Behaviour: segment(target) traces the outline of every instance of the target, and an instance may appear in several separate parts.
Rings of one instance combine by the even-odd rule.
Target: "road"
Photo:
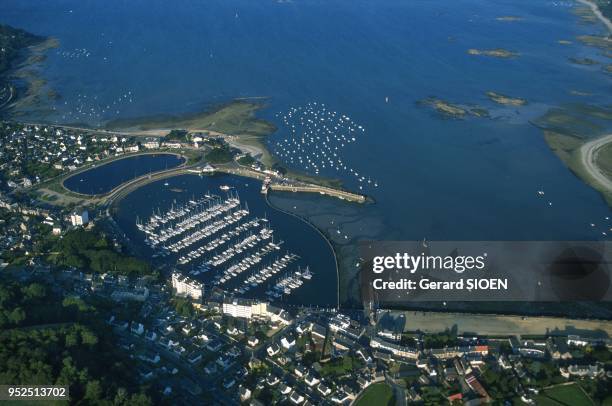
[[[581,162],[582,165],[589,175],[593,177],[597,182],[609,192],[612,192],[612,180],[607,177],[597,166],[596,160],[598,151],[608,143],[612,142],[612,134],[607,135],[588,142],[581,146],[579,153]]]

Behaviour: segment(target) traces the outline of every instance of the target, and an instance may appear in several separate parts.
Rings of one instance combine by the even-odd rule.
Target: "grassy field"
[[[393,403],[393,391],[391,387],[385,383],[377,383],[370,386],[366,389],[362,395],[356,402],[356,406],[380,406],[389,405]]]
[[[594,404],[586,395],[577,384],[571,384],[567,385],[558,385],[553,388],[545,390],[536,397],[536,401],[538,405],[563,406],[590,406]]]
[[[270,123],[255,117],[255,113],[262,108],[263,104],[244,101],[235,101],[204,112],[175,115],[161,115],[129,119],[120,119],[109,122],[106,126],[107,130],[144,131],[163,129],[181,129],[191,131],[212,131],[230,135],[247,135],[264,137],[274,132],[276,128]]]

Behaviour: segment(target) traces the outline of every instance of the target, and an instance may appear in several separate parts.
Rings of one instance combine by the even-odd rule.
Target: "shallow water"
[[[75,192],[91,195],[102,194],[109,192],[116,187],[123,183],[140,176],[159,171],[176,167],[184,163],[184,158],[173,154],[148,154],[137,156],[124,158],[116,160],[104,165],[98,166],[67,178],[64,182],[64,186],[68,189]]]

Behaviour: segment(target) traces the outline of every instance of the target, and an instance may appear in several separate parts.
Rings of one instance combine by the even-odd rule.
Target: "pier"
[[[366,196],[338,189],[311,184],[298,185],[271,183],[268,190],[291,192],[298,192],[317,193],[334,197],[353,202],[364,203],[366,202]]]
[[[367,202],[367,196],[335,188],[295,180],[283,181],[283,183],[279,183],[280,177],[275,177],[269,174],[242,167],[231,167],[227,165],[220,165],[215,168],[217,172],[225,173],[253,178],[264,181],[269,176],[272,180],[265,190],[261,189],[264,194],[271,190],[274,191],[295,192],[316,193],[333,197],[352,202],[363,203]]]

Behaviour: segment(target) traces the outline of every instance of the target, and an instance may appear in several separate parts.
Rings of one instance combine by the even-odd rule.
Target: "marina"
[[[217,287],[242,297],[266,299],[273,302],[306,303],[312,300],[321,304],[333,303],[336,286],[336,274],[333,256],[320,255],[311,248],[316,244],[326,244],[318,233],[292,217],[276,211],[267,206],[260,192],[261,183],[238,184],[242,179],[228,176],[200,177],[193,175],[183,175],[166,181],[172,186],[180,185],[182,199],[168,193],[163,181],[153,182],[131,193],[120,202],[120,209],[117,218],[132,241],[142,243],[142,254],[176,268],[190,277],[203,282],[207,288]],[[143,192],[147,194],[154,192],[156,196],[165,196],[160,199],[146,199],[151,202],[148,211],[131,218],[130,225],[122,215],[122,207]],[[289,238],[293,235],[304,235],[305,238]],[[322,294],[315,298],[315,293],[320,289]]]

